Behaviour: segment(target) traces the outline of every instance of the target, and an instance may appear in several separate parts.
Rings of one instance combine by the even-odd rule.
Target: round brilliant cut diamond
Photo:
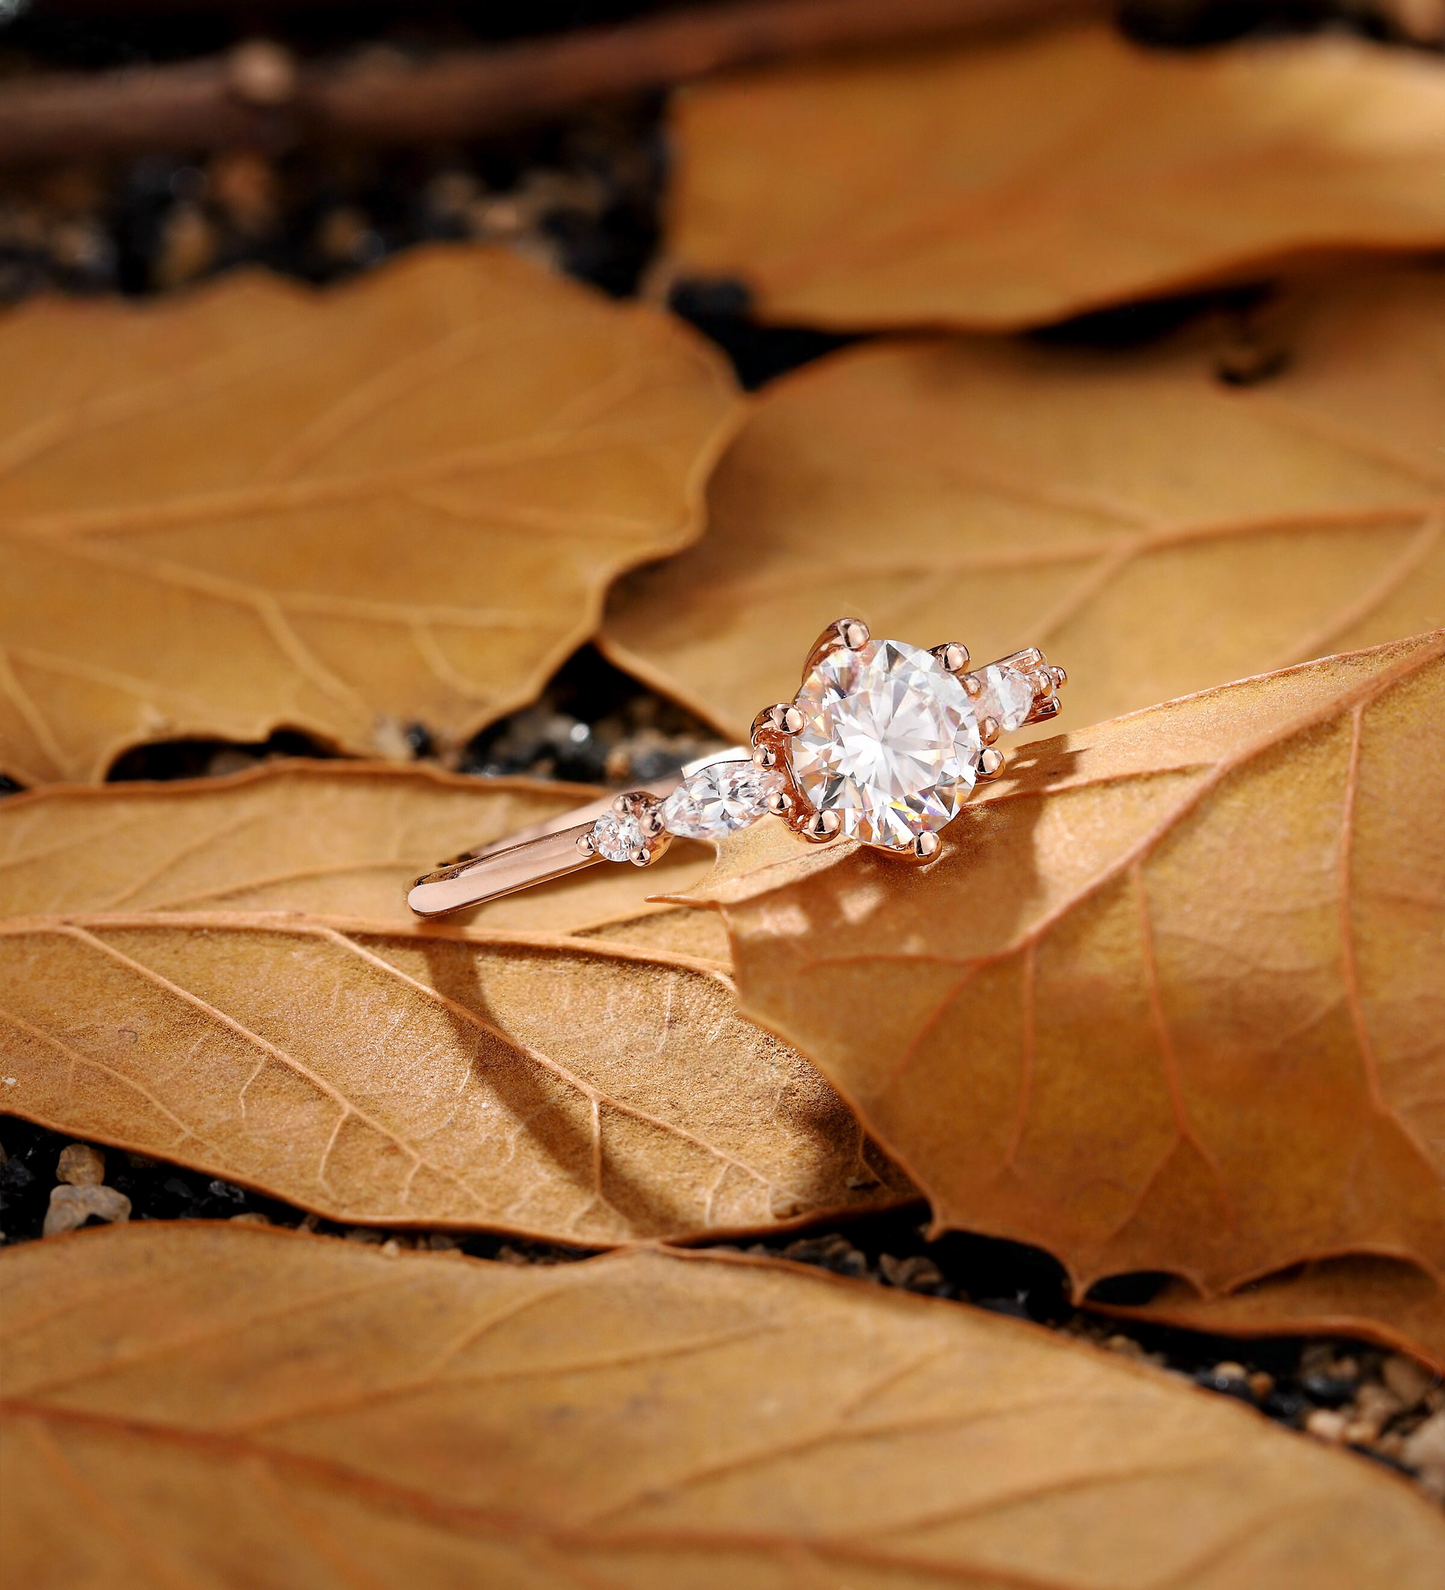
[[[628,862],[635,851],[646,847],[646,840],[636,816],[607,813],[597,819],[593,825],[591,837],[597,854],[611,862]]]
[[[981,671],[982,692],[974,705],[978,717],[993,716],[1004,731],[1013,731],[1023,724],[1033,707],[1034,689],[1028,677],[1018,669],[1002,664],[992,664]]]
[[[981,746],[975,710],[960,681],[929,652],[891,640],[871,640],[858,650],[840,649],[830,654],[809,674],[794,702],[806,721],[789,746],[793,775],[800,791],[816,810],[837,812],[842,833],[872,844],[906,849],[920,833],[940,829],[956,815],[974,785]]]
[[[765,813],[766,796],[785,787],[782,775],[775,770],[762,770],[749,760],[715,762],[691,774],[667,799],[662,808],[663,825],[674,835],[698,839],[717,839],[750,824]]]

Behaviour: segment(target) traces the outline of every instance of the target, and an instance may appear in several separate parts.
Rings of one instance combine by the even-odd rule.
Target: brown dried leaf
[[[1413,1355],[1441,1375],[1445,1375],[1445,1300],[1439,1283],[1415,1267],[1383,1256],[1358,1254],[1315,1262],[1254,1282],[1235,1293],[1215,1298],[1201,1298],[1182,1282],[1172,1281],[1147,1306],[1103,1309],[1119,1317],[1244,1338],[1312,1334],[1354,1337]]]
[[[99,777],[115,754],[139,742],[192,735],[258,740],[279,724],[299,727],[353,750],[367,750],[385,720],[421,719],[447,736],[464,736],[524,701],[595,626],[604,589],[616,572],[685,545],[699,530],[702,486],[739,410],[722,359],[680,324],[638,306],[617,306],[496,250],[448,248],[425,251],[323,295],[259,274],[237,275],[164,306],[42,301],[11,313],[0,328],[0,527],[6,571],[0,594],[0,762],[22,782]]]
[[[1438,177],[1445,123],[1445,70],[1437,60],[1342,38],[1272,41],[1184,55],[1136,48],[1103,26],[1033,34],[999,44],[753,73],[687,90],[674,103],[680,177],[671,203],[670,250],[681,272],[743,279],[761,319],[850,330],[925,324],[996,330],[1042,324],[1120,301],[1260,273],[1309,253],[1438,247],[1445,239],[1445,194]]]
[[[739,734],[762,705],[793,695],[804,650],[826,621],[858,611],[876,630],[922,644],[963,639],[981,661],[1038,643],[1070,671],[1066,721],[1086,724],[1245,675],[1445,625],[1445,276],[1400,271],[1303,296],[1282,314],[1294,360],[1284,374],[1260,387],[1232,389],[1212,378],[1212,350],[1195,339],[1126,355],[966,341],[884,344],[833,357],[770,388],[709,486],[709,531],[699,545],[663,567],[631,577],[613,602],[605,637],[615,660]]]
[[[1445,1521],[1393,1475],[1270,1425],[1249,1409],[1056,1334],[961,1306],[761,1261],[643,1251],[546,1269],[380,1252],[323,1238],[231,1227],[169,1224],[79,1235],[5,1252],[3,1547],[17,1584],[264,1585],[280,1590],[451,1585],[612,1590],[781,1590],[785,1586],[917,1590],[947,1582],[992,1590],[1158,1590],[1186,1583],[1202,1590],[1440,1590]]]
[[[737,1015],[717,926],[687,921],[698,914],[644,902],[659,878],[683,888],[704,870],[700,847],[659,862],[657,876],[600,865],[575,884],[534,890],[447,924],[421,924],[404,908],[404,886],[437,859],[563,810],[596,792],[523,780],[469,780],[407,769],[303,763],[212,782],[49,790],[0,802],[0,1052],[5,1108],[68,1133],[183,1162],[345,1221],[498,1227],[557,1240],[597,1243],[789,1224],[827,1210],[878,1207],[912,1195],[906,1180],[863,1140],[849,1112],[805,1060]]]
[[[742,1009],[812,1057],[932,1200],[937,1222],[1040,1244],[1066,1263],[1080,1295],[1099,1277],[1128,1271],[1171,1271],[1208,1295],[1304,1260],[1365,1250],[1445,1273],[1445,895],[1445,629],[1432,635],[1234,684],[1033,746],[945,832],[943,855],[923,873],[849,844],[810,854],[780,826],[695,898],[721,905],[732,937]]]

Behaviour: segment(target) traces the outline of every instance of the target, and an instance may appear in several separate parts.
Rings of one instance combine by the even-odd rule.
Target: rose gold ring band
[[[465,909],[575,872],[607,859],[593,847],[580,844],[591,835],[598,820],[614,812],[618,801],[644,795],[660,801],[672,793],[689,774],[717,761],[748,759],[748,748],[738,747],[699,759],[675,774],[656,780],[622,797],[604,796],[593,802],[517,832],[496,843],[458,856],[415,881],[407,893],[407,903],[415,914],[429,918]]]

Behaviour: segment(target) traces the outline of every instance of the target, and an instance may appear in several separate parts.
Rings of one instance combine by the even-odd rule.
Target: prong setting
[[[941,841],[937,833],[931,830],[925,830],[916,837],[912,846],[912,854],[916,861],[925,863],[934,858],[941,848]]]
[[[831,810],[813,811],[802,821],[798,830],[806,838],[814,842],[821,843],[832,839],[838,835],[841,830],[841,820],[837,812]]]
[[[949,642],[931,648],[932,655],[936,657],[947,671],[954,674],[961,674],[968,666],[970,659],[968,648],[960,642]]]
[[[853,617],[842,617],[828,625],[813,644],[803,668],[804,680],[826,656],[840,649],[858,650],[867,644],[871,637],[868,625],[861,620]]]
[[[979,721],[979,730],[980,738],[985,745],[991,745],[999,738],[1001,727],[998,720],[990,715],[985,715]]]
[[[1001,774],[1004,766],[1004,754],[993,747],[983,749],[977,761],[977,778],[982,781],[993,780]]]
[[[801,732],[804,726],[804,716],[792,703],[779,703],[767,709],[764,715],[767,726],[777,733],[791,736]]]

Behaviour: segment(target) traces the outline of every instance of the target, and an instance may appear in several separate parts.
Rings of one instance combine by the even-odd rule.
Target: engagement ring
[[[924,864],[939,851],[939,831],[957,815],[978,781],[998,777],[1004,762],[994,743],[1002,733],[1057,716],[1065,673],[1031,647],[971,672],[967,647],[955,642],[922,649],[895,640],[873,640],[863,621],[843,617],[827,627],[806,658],[801,687],[792,701],[769,706],[754,719],[750,744],[704,757],[673,776],[571,812],[454,860],[417,880],[407,895],[411,910],[424,918],[457,911],[603,861],[648,866],[664,853],[674,837],[717,840],[767,815],[777,816],[808,841],[821,843],[842,837]]]

